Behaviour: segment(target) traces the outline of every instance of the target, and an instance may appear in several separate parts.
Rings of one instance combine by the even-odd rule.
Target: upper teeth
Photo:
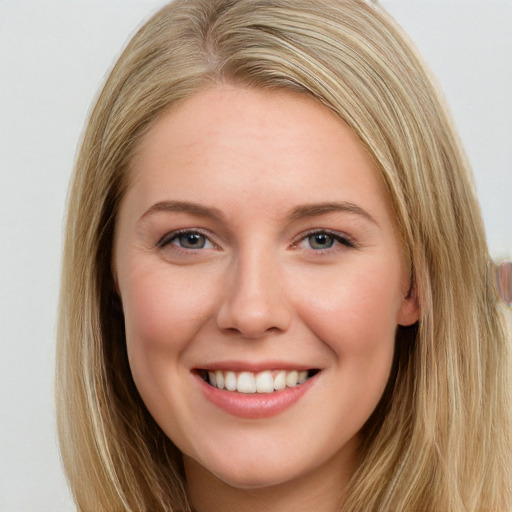
[[[244,371],[237,374],[233,371],[218,371],[208,371],[208,382],[214,387],[231,391],[237,391],[243,393],[271,393],[275,391],[283,390],[286,387],[294,387],[305,382],[308,378],[308,371],[304,370],[299,371],[297,370],[288,371],[284,370],[272,371],[269,370],[255,373]]]

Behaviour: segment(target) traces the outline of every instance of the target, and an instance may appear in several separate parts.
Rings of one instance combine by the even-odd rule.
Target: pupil
[[[188,234],[180,236],[180,246],[188,248],[202,248],[205,244],[205,240],[203,236],[199,234]]]
[[[333,244],[334,240],[330,235],[326,234],[315,234],[310,237],[310,244],[313,249],[321,249],[330,248]]]

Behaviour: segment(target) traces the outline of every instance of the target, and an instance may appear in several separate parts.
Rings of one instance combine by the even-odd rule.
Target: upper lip
[[[214,371],[218,370],[225,371],[236,371],[240,372],[245,371],[256,373],[268,370],[303,370],[320,369],[319,367],[311,364],[298,363],[272,360],[273,361],[262,361],[258,362],[252,361],[239,361],[232,360],[230,361],[218,361],[201,364],[196,365],[192,370],[209,370]]]

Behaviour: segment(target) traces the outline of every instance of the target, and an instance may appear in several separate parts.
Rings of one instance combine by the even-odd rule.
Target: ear
[[[119,297],[121,297],[118,279],[118,275],[116,263],[116,245],[115,234],[114,239],[112,245],[112,249],[110,259],[110,266],[111,286],[115,294]]]
[[[409,326],[415,323],[419,320],[420,312],[420,307],[417,295],[415,282],[410,287],[410,288],[407,294],[404,298],[399,310],[397,314],[397,324],[403,326]]]
[[[120,291],[119,287],[118,280],[117,270],[113,263],[111,265],[111,283],[113,290],[114,293],[120,297]]]

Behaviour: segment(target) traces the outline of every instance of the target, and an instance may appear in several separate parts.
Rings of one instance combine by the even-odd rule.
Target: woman
[[[305,0],[175,1],[154,16],[132,39],[110,75],[92,113],[79,154],[71,192],[63,267],[57,377],[60,440],[65,466],[79,510],[219,510],[468,511],[511,510],[509,353],[494,285],[495,268],[488,254],[481,218],[465,156],[430,79],[396,25],[377,6],[358,0],[309,2]]]

